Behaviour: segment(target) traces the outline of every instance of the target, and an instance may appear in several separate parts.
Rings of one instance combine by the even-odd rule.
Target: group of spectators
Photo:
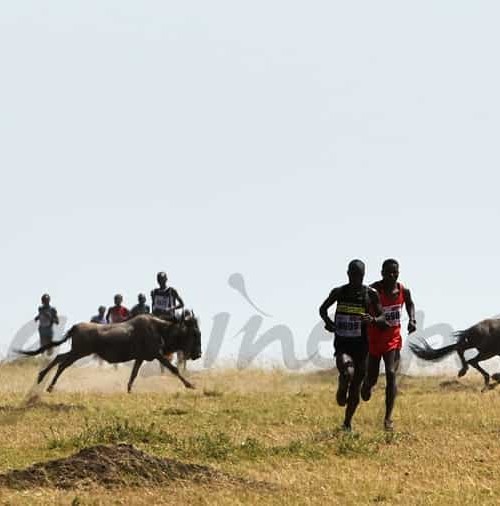
[[[108,324],[119,323],[141,314],[150,314],[165,319],[174,319],[177,310],[184,308],[184,303],[176,289],[167,285],[168,278],[166,272],[158,272],[157,277],[158,286],[151,291],[151,308],[146,302],[146,297],[142,292],[138,296],[138,303],[129,309],[123,305],[123,296],[119,294],[114,295],[114,305],[107,309],[104,305],[99,306],[97,314],[91,318],[91,322],[99,324]],[[54,333],[53,326],[59,324],[59,320],[56,308],[50,305],[51,300],[49,294],[45,293],[41,299],[42,304],[38,309],[38,313],[34,320],[38,322],[38,327],[41,346],[52,342]]]

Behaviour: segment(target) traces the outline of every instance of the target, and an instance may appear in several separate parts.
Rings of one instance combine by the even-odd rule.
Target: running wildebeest
[[[95,354],[109,363],[117,363],[135,360],[131,375],[128,384],[129,393],[143,361],[157,360],[179,378],[188,389],[195,387],[180,374],[178,368],[165,358],[166,354],[179,351],[188,359],[195,360],[201,357],[201,333],[195,316],[176,322],[165,321],[148,314],[143,314],[121,323],[110,324],[80,323],[73,326],[60,341],[50,343],[32,351],[17,350],[22,354],[32,356],[42,353],[48,349],[61,344],[71,338],[73,343],[69,352],[59,354],[38,374],[38,384],[42,381],[46,375],[54,366],[58,365],[58,369],[47,390],[51,392],[57,380],[63,371],[77,360],[89,355]]]
[[[490,386],[490,375],[483,368],[479,366],[479,362],[489,359],[497,355],[500,356],[500,319],[486,319],[464,330],[456,332],[452,335],[457,339],[455,343],[436,349],[432,348],[424,339],[420,339],[420,344],[410,343],[410,349],[415,355],[424,360],[437,361],[456,351],[463,365],[457,376],[461,377],[465,375],[468,369],[469,365],[473,367],[482,374],[485,383],[483,391],[493,388],[500,382],[500,373],[496,373],[491,376],[496,383]],[[475,357],[469,360],[465,360],[464,353],[466,349],[476,348],[478,353]]]

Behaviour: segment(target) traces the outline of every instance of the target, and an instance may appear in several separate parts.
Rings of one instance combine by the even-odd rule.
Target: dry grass
[[[139,377],[134,394],[124,394],[129,368],[73,368],[64,373],[54,394],[44,394],[37,404],[27,407],[22,404],[41,363],[26,362],[0,367],[0,429],[2,437],[0,452],[0,473],[71,456],[86,448],[127,443],[155,458],[189,464],[199,464],[215,473],[236,478],[232,484],[223,481],[206,482],[188,479],[160,486],[144,486],[124,480],[117,489],[87,482],[85,487],[65,489],[52,486],[15,489],[0,486],[0,503],[5,504],[217,504],[426,504],[498,504],[500,500],[500,481],[497,477],[497,464],[500,460],[500,388],[481,395],[479,378],[473,374],[459,383],[450,378],[403,379],[395,415],[396,433],[388,435],[381,430],[383,411],[383,378],[370,403],[361,405],[355,419],[355,433],[351,435],[338,432],[343,411],[334,404],[335,377],[333,373],[291,374],[278,370],[210,371],[193,373],[191,377],[198,387],[196,391],[187,391],[171,375]],[[274,487],[252,487],[244,484],[268,482]]]

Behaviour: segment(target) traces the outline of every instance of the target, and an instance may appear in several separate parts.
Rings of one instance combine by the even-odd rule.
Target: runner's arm
[[[179,295],[177,291],[174,289],[172,289],[174,293],[175,300],[179,301],[178,302],[173,309],[174,311],[178,309],[182,309],[184,307],[184,303],[182,299]]]
[[[335,330],[335,324],[331,319],[328,314],[328,310],[331,306],[337,302],[338,296],[338,288],[334,288],[330,293],[326,300],[320,305],[319,312],[320,316],[325,323],[325,328],[331,332]]]
[[[371,307],[374,314],[371,319],[371,322],[375,324],[380,328],[387,328],[387,324],[378,293],[374,288],[370,288],[368,294]]]
[[[411,296],[410,290],[404,287],[404,298],[405,306],[409,319],[408,328],[408,332],[411,333],[415,332],[417,327],[416,328],[415,306],[413,300]]]

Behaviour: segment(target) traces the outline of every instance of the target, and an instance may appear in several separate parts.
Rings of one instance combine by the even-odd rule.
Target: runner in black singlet
[[[349,263],[348,272],[349,283],[340,287],[333,289],[321,306],[319,311],[327,330],[335,334],[334,344],[337,369],[339,373],[338,388],[336,397],[338,405],[346,407],[343,429],[350,432],[352,418],[360,400],[360,387],[365,375],[368,349],[367,334],[367,323],[372,322],[385,327],[385,320],[377,292],[373,289],[363,284],[365,272],[365,264],[360,260],[354,260]],[[334,322],[328,316],[328,309],[337,302]],[[371,309],[375,316],[368,314]]]
[[[167,275],[164,271],[157,274],[157,279],[159,287],[151,291],[152,307],[152,311],[153,315],[166,319],[175,319],[175,310],[184,308],[184,303],[175,288],[171,287],[167,287]]]

